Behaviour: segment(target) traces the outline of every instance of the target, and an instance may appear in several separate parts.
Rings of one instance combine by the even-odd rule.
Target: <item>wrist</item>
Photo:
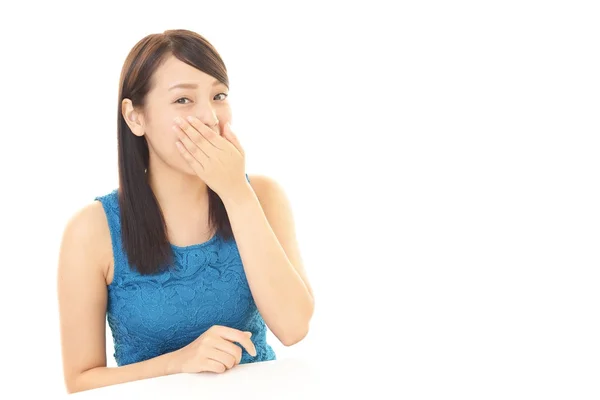
[[[181,373],[182,371],[181,364],[182,366],[181,359],[181,353],[179,349],[170,353],[165,354],[165,375],[169,375]]]
[[[235,189],[230,192],[228,196],[224,196],[222,199],[225,207],[227,208],[239,206],[248,202],[252,200],[256,196],[252,187],[249,182],[245,181]]]

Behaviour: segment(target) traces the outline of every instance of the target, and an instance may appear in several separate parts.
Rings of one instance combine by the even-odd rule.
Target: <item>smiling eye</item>
[[[180,100],[189,100],[188,98],[184,97],[182,98],[180,98],[175,101],[175,103],[180,104],[188,104],[186,103],[181,103]]]

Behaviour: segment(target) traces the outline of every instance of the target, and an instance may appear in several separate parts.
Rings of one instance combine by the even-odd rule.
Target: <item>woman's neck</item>
[[[176,224],[183,220],[187,221],[202,222],[206,222],[208,217],[208,189],[206,184],[197,176],[177,171],[170,167],[165,165],[151,165],[148,169],[147,175],[149,183],[155,195],[167,222],[172,221]]]

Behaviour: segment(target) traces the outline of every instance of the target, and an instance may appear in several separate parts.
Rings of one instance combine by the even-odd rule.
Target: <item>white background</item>
[[[270,337],[279,357],[306,356],[327,367],[331,375],[354,372],[345,378],[348,385],[384,385],[411,398],[538,398],[599,398],[599,322],[600,158],[599,138],[600,16],[591,1],[413,2],[218,2],[123,2],[119,7],[87,2],[4,3],[0,8],[2,140],[0,144],[2,250],[1,331],[2,389],[63,394],[56,294],[57,255],[64,223],[77,209],[117,186],[116,110],[119,73],[130,47],[147,34],[180,27],[197,31],[214,44],[229,67],[234,125],[248,155],[247,172],[270,174],[282,183],[292,202],[306,266],[318,300],[310,335],[299,345],[285,349]],[[114,365],[109,331],[109,361]]]

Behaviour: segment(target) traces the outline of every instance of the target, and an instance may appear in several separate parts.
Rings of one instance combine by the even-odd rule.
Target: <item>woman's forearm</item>
[[[307,333],[309,321],[312,315],[314,305],[312,297],[305,283],[288,258],[271,227],[262,209],[258,197],[249,185],[237,197],[224,201],[238,248],[241,256],[248,282],[258,309],[271,330],[283,344],[290,345],[302,339]]]
[[[81,373],[73,379],[67,380],[67,392],[73,393],[113,385],[162,376],[174,374],[180,372],[176,369],[174,360],[175,352],[164,354],[148,360],[119,367],[99,367],[88,370]]]

